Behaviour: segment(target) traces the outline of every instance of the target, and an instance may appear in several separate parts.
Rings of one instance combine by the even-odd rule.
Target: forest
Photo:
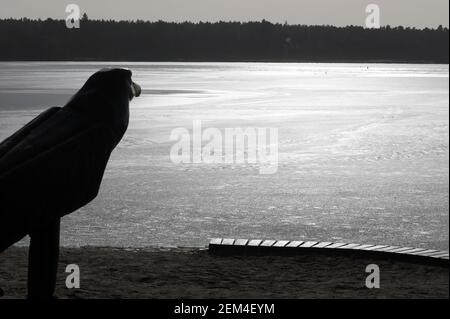
[[[67,28],[64,20],[56,20],[6,19],[0,20],[0,60],[5,61],[148,61],[251,61],[274,62],[390,62],[413,63],[448,63],[449,55],[449,29],[441,27],[434,29],[419,29],[387,26],[379,29],[368,29],[357,26],[340,27],[275,24],[264,20],[259,22],[175,23],[171,22],[121,21],[90,20],[85,16],[80,22],[80,28]]]

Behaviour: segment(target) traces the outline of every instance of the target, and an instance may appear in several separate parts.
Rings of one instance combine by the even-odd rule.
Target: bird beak
[[[130,100],[134,97],[139,97],[141,94],[141,87],[136,83],[132,81],[131,84],[131,95],[132,95],[130,99]]]

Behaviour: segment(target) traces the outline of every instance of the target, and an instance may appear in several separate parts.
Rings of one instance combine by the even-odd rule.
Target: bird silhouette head
[[[103,69],[93,74],[65,106],[82,113],[94,121],[104,123],[111,127],[118,140],[122,138],[128,126],[129,120],[129,103],[133,97],[139,96],[141,92],[140,86],[132,81],[132,72],[127,69],[114,68],[112,69]]]

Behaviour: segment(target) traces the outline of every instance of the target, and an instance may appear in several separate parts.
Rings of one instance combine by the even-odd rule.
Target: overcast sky
[[[78,4],[82,12],[86,12],[90,18],[96,18],[122,20],[133,20],[138,19],[154,21],[158,20],[173,21],[258,21],[264,19],[274,22],[315,25],[329,24],[338,26],[353,25],[363,25],[366,17],[365,8],[367,4],[372,3],[378,4],[381,10],[381,24],[394,26],[398,25],[420,27],[435,27],[439,25],[449,26],[449,0],[122,0],[118,1],[108,0],[74,0],[70,1],[52,0],[0,0],[0,18],[18,17],[41,18],[51,17],[64,19],[66,15],[65,10],[66,5],[71,3]]]

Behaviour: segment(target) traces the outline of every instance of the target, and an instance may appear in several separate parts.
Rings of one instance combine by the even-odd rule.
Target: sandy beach
[[[356,259],[352,257],[300,256],[250,256],[222,257],[210,255],[207,250],[186,248],[161,249],[157,248],[135,249],[87,247],[83,248],[63,248],[61,252],[57,289],[58,298],[238,298],[449,298],[449,274],[448,267],[419,265],[404,262],[363,259]],[[0,285],[5,294],[2,299],[9,298],[22,298],[26,297],[27,249],[14,247],[0,255]],[[69,264],[76,264],[80,267],[81,277],[80,289],[69,290],[65,286],[65,267]],[[365,287],[366,266],[375,262],[381,269],[381,289],[369,289]]]

